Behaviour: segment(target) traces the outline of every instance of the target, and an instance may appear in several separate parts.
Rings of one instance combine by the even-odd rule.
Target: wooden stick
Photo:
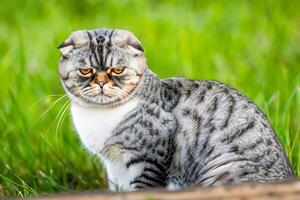
[[[199,187],[183,190],[173,192],[161,189],[141,191],[137,192],[113,192],[103,191],[80,193],[74,193],[53,195],[46,197],[38,197],[32,199],[39,200],[51,200],[55,199],[62,200],[150,200],[154,199],[165,200],[169,199],[176,200],[194,200],[198,199],[202,200],[206,199],[210,200],[215,199],[234,200],[243,199],[252,199],[259,200],[263,199],[270,200],[280,199],[289,200],[295,199],[300,200],[300,181],[288,181],[290,182],[271,183],[265,184],[261,184],[253,183],[230,186],[206,187],[208,188]]]

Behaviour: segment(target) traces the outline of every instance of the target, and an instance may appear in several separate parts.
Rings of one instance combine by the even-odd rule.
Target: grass
[[[68,99],[64,98],[57,71],[57,61],[60,55],[56,48],[73,30],[106,27],[129,29],[141,40],[146,53],[148,64],[160,77],[182,76],[193,79],[215,79],[229,84],[249,96],[267,115],[285,148],[295,173],[300,174],[300,47],[300,1],[237,1],[145,1],[97,1],[89,0],[85,1],[73,0],[62,1],[54,0],[47,1],[37,0],[20,1],[14,0],[1,0],[0,5],[0,109],[0,196],[16,196],[23,197],[63,191],[91,190],[105,187],[105,176],[98,159],[83,149],[72,127],[68,109]]]

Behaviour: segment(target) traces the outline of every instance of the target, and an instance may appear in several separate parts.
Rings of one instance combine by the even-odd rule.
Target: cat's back
[[[173,108],[172,112],[176,118],[178,123],[176,139],[177,147],[173,163],[174,173],[171,179],[175,180],[179,185],[191,185],[196,183],[204,185],[216,185],[229,182],[236,183],[246,181],[262,181],[262,182],[282,179],[292,175],[291,169],[282,147],[271,126],[262,112],[246,96],[234,89],[222,83],[215,81],[195,81],[175,78],[162,80],[162,88],[167,91],[162,93],[172,93]],[[165,102],[169,99],[165,97]]]
[[[169,79],[162,79],[162,88],[164,88],[162,93],[171,93],[172,97],[172,101],[176,101],[176,105],[173,105],[173,112],[177,115],[189,116],[194,117],[193,121],[197,121],[200,119],[196,119],[196,114],[201,114],[203,118],[211,117],[211,121],[215,116],[216,112],[218,112],[218,117],[224,118],[223,124],[223,128],[226,128],[231,117],[237,113],[235,112],[244,112],[242,113],[238,113],[249,116],[250,115],[254,116],[255,114],[259,115],[264,118],[264,116],[254,103],[253,103],[244,95],[238,91],[223,83],[217,81],[211,80],[189,80],[181,78],[173,78]],[[165,101],[170,99],[164,98]],[[246,113],[243,111],[247,111]]]

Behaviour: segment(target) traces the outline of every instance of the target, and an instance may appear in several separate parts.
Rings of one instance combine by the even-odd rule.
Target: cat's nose
[[[107,83],[109,79],[106,73],[102,72],[97,72],[95,77],[94,80],[101,88]]]
[[[102,89],[105,83],[101,82],[96,82]]]

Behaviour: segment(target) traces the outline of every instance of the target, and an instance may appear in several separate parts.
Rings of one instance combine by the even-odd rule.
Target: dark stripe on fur
[[[227,144],[231,143],[234,139],[241,137],[244,134],[249,130],[253,128],[255,126],[255,122],[253,119],[252,121],[248,123],[246,127],[242,128],[241,128],[237,130],[232,134],[229,135],[221,140],[221,142],[226,142]]]
[[[148,158],[144,158],[147,156],[143,156],[136,158],[132,159],[128,162],[126,163],[126,167],[128,168],[132,165],[145,162],[146,163],[147,163],[154,166],[163,173],[165,172],[165,167],[157,162],[158,161]]]
[[[88,36],[91,42],[90,43],[90,48],[92,51],[92,53],[95,59],[97,65],[99,65],[100,64],[98,59],[97,56],[96,52],[95,51],[95,46],[92,42],[92,38],[93,39],[91,34],[88,30],[87,32]]]
[[[137,184],[137,186],[136,187],[144,189],[142,188],[146,188],[142,186],[150,187],[154,187],[155,185],[152,183],[147,182],[145,181],[139,180],[135,180],[131,182],[130,181],[130,185]],[[141,184],[143,185],[140,185]]]

